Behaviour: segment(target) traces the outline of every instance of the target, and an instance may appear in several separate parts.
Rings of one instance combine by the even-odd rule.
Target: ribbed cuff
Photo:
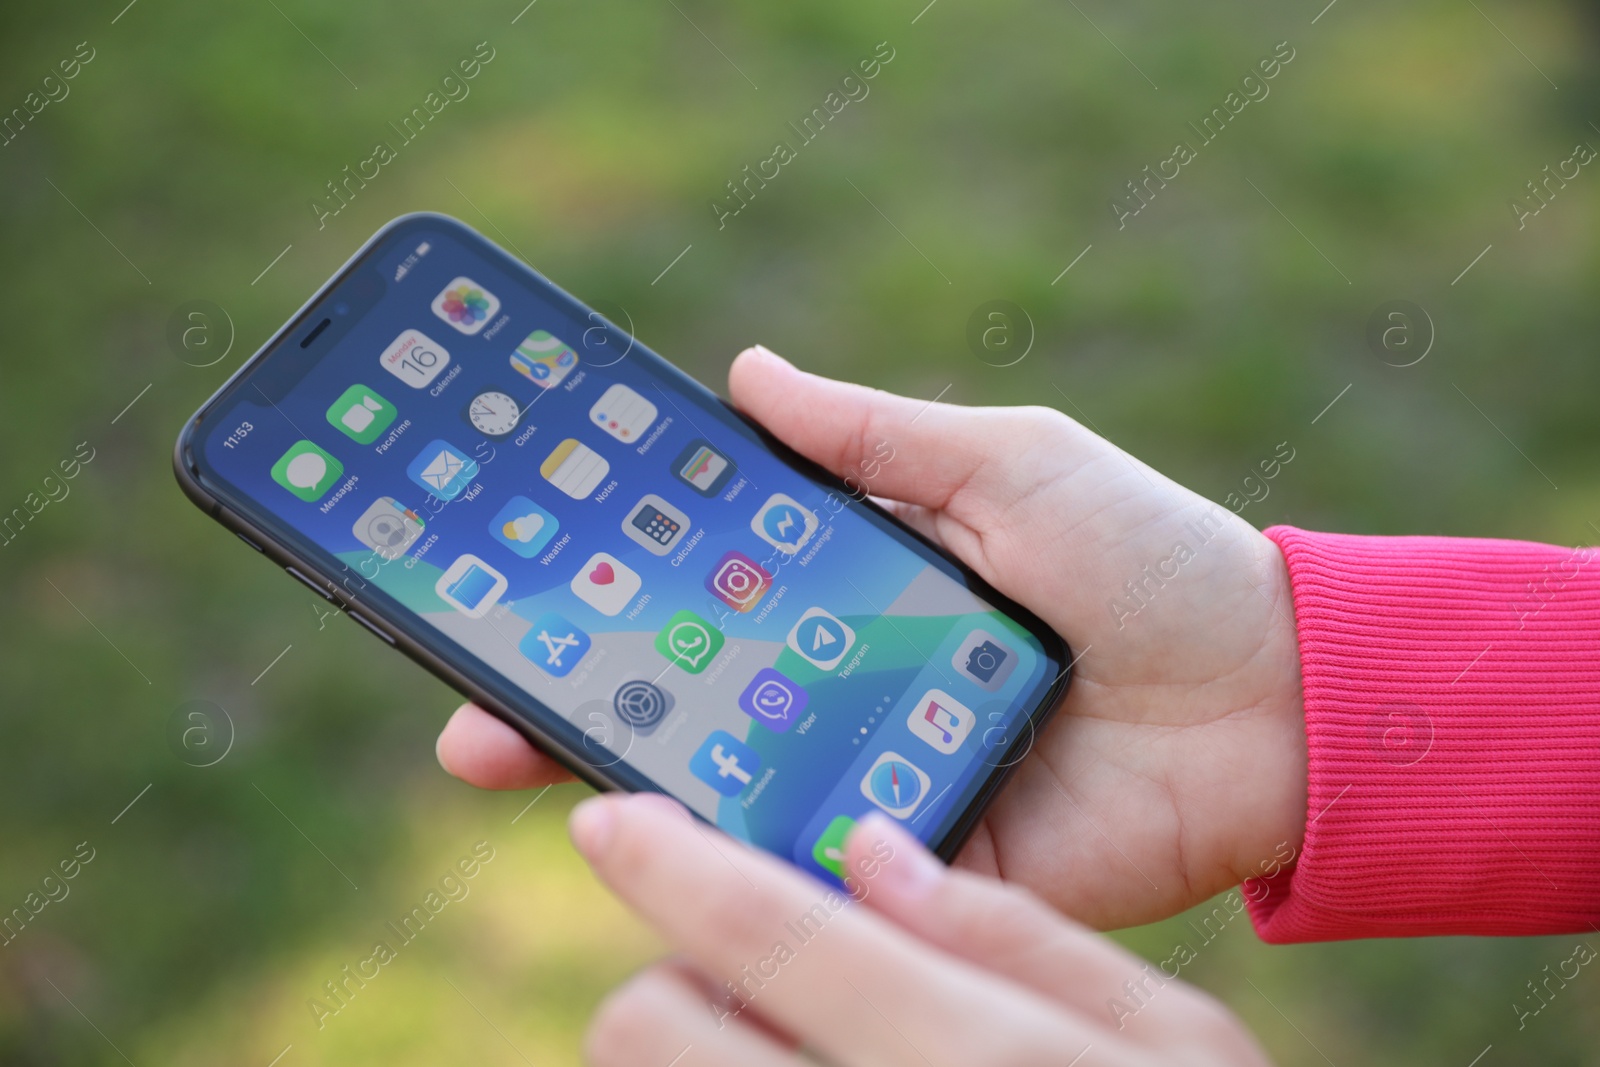
[[[1390,936],[1547,934],[1600,928],[1600,551],[1496,540],[1335,535],[1274,526],[1265,533],[1281,547],[1289,566],[1300,647],[1308,744],[1309,794],[1304,848],[1293,868],[1246,886],[1252,918],[1262,939],[1274,943]]]

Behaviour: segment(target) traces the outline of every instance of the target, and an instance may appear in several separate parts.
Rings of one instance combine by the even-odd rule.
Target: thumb
[[[848,482],[849,488],[932,509],[943,509],[966,490],[977,489],[988,499],[1008,499],[1027,491],[1028,465],[1015,462],[1028,442],[1030,418],[1046,416],[1045,411],[971,408],[913,399],[806,373],[760,345],[741,352],[730,368],[730,395],[734,404],[795,450]],[[1053,422],[1072,424],[1058,413],[1049,412]]]

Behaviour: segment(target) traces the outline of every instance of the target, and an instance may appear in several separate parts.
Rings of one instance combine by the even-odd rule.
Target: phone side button
[[[264,552],[262,546],[258,544],[244,534],[236,532],[236,535],[245,543],[258,552]]]
[[[353,611],[346,611],[348,617],[386,642],[391,645],[395,645],[395,640],[380,629],[373,623]]]
[[[292,566],[285,567],[286,572],[301,582],[324,599],[334,601],[333,597],[316,582]]]

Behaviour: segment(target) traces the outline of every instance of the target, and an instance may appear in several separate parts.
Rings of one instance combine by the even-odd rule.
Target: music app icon
[[[912,733],[938,751],[945,754],[954,754],[970,734],[976,722],[976,716],[974,712],[941,690],[931,689],[914,705],[906,722]]]

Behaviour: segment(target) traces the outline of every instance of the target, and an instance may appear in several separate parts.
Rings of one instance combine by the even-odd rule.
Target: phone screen
[[[980,593],[975,579],[863,500],[873,472],[897,461],[893,441],[865,441],[860,485],[840,484],[776,449],[714,396],[613,325],[454,220],[422,215],[390,224],[289,328],[203,408],[186,437],[197,478],[209,494],[353,596],[362,612],[446,661],[611,784],[666,791],[730,834],[775,852],[820,875],[842,877],[842,844],[855,819],[877,807],[932,844],[946,840],[1025,749],[1065,667],[1061,644],[1030,616]]]

